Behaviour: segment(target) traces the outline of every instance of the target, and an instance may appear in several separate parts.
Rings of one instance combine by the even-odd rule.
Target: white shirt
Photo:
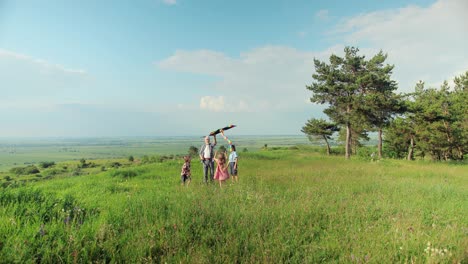
[[[210,144],[206,145],[205,144],[204,154],[204,158],[206,159],[210,159],[211,157],[211,151],[210,153],[211,149]]]

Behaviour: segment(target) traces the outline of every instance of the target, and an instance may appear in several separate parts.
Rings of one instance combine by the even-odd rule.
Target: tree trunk
[[[351,126],[349,122],[346,125],[346,135],[345,152],[345,158],[348,159],[350,158],[350,154],[351,146],[350,147],[351,141]]]
[[[459,146],[457,146],[457,147],[459,154],[458,152],[458,157],[461,161],[462,159],[463,161],[464,155],[462,148]]]
[[[378,155],[379,159],[382,159],[382,128],[379,128],[378,131]]]
[[[327,147],[327,155],[330,155],[331,150],[330,152],[330,146],[327,139],[325,135],[323,135],[323,137],[326,143]]]
[[[408,153],[407,160],[413,160],[414,144],[414,139],[412,135],[410,138],[410,144]]]

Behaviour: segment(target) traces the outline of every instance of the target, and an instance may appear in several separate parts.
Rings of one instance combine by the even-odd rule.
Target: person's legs
[[[238,181],[237,172],[237,168],[234,167],[235,163],[234,162],[230,162],[229,166],[230,172],[229,170],[231,177],[232,175],[232,179],[233,183],[234,181],[236,182]]]
[[[203,182],[206,183],[208,182],[208,171],[210,166],[209,164],[210,162],[206,160],[204,160],[203,163],[203,171],[204,175]],[[213,174],[212,171],[211,174]]]
[[[188,184],[189,184],[191,180],[189,176],[185,175],[182,175],[181,178],[181,183],[182,181],[181,185],[184,186],[188,186]]]
[[[214,161],[208,161],[210,169],[210,180],[213,181],[214,179]]]

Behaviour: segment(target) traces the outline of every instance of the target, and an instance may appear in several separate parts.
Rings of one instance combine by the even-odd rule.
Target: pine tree
[[[312,142],[312,137],[314,136],[323,138],[326,144],[327,150],[327,155],[330,155],[330,146],[328,140],[330,139],[334,132],[339,131],[339,129],[337,125],[327,121],[323,119],[310,119],[302,129],[301,131],[310,137],[309,138]]]
[[[324,111],[336,124],[343,125],[346,129],[345,156],[348,160],[351,152],[351,126],[359,104],[358,95],[362,89],[362,85],[361,81],[366,71],[364,56],[358,56],[359,49],[354,47],[345,47],[345,54],[344,58],[332,54],[329,59],[330,64],[314,59],[315,69],[316,73],[312,77],[316,81],[306,88],[313,92],[311,99],[310,97],[311,102],[322,104],[328,104],[328,108]]]

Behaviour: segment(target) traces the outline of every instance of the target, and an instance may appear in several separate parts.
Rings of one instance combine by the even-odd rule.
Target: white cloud
[[[163,0],[163,3],[169,5],[173,5],[177,4],[177,0]]]
[[[250,112],[250,109],[248,103],[242,100],[240,100],[236,102],[230,102],[226,103],[225,101],[225,97],[223,96],[216,97],[214,96],[203,96],[200,100],[200,109],[205,110],[207,110],[215,112],[233,112],[231,113],[240,112]]]
[[[331,52],[336,52],[342,50],[343,46],[335,46],[321,52],[315,52],[301,51],[293,48],[280,46],[265,46],[246,52],[241,53],[238,58],[228,56],[223,53],[209,50],[185,51],[176,51],[175,54],[155,64],[162,69],[202,74],[217,77],[212,86],[208,87],[215,93],[223,95],[223,108],[220,97],[210,97],[203,102],[203,107],[207,109],[238,112],[243,111],[258,111],[283,110],[287,111],[309,107],[304,102],[304,98],[310,98],[310,93],[305,89],[305,84],[310,84],[312,80],[311,75],[314,69],[313,59],[316,57],[322,59],[327,58]],[[217,106],[209,106],[209,102]]]
[[[300,31],[297,33],[300,38],[302,38],[306,37],[308,33],[305,31]]]
[[[468,54],[466,50],[468,46],[468,34],[466,34],[468,4],[467,0],[440,0],[427,7],[411,6],[398,9],[384,10],[363,14],[344,20],[334,31],[344,33],[344,39],[346,43],[360,46],[370,54],[374,54],[381,49],[389,55],[388,62],[395,64],[394,76],[399,82],[401,91],[412,91],[416,82],[423,79],[428,84],[435,85],[446,79],[452,79],[457,72],[468,70]]]
[[[224,96],[215,97],[211,96],[205,96],[200,99],[200,108],[216,112],[220,112],[224,110],[225,108]]]
[[[393,78],[399,82],[399,91],[410,92],[418,80],[424,80],[429,85],[438,85],[445,79],[451,80],[455,75],[468,70],[468,54],[465,49],[468,45],[468,34],[464,34],[468,19],[464,13],[468,6],[468,2],[461,0],[448,0],[437,2],[427,7],[410,6],[398,9],[383,10],[362,14],[344,20],[333,29],[332,39],[338,39],[338,44],[319,51],[306,51],[284,46],[274,46],[268,45],[242,52],[237,56],[231,56],[219,51],[209,50],[178,50],[171,56],[155,63],[160,69],[181,72],[195,73],[214,77],[212,83],[204,87],[203,94],[216,96],[205,96],[192,104],[202,112],[214,114],[238,114],[248,118],[250,113],[264,114],[265,119],[268,114],[284,117],[293,112],[319,117],[324,106],[317,106],[309,102],[311,93],[304,88],[313,81],[311,77],[314,71],[313,58],[327,61],[331,54],[343,55],[344,45],[354,45],[360,47],[362,53],[369,57],[376,54],[381,49],[389,55],[388,63],[395,64]],[[317,12],[317,17],[328,17],[328,11]]]
[[[326,9],[322,9],[318,11],[314,15],[316,19],[324,21],[329,19],[329,11]]]
[[[77,69],[67,68],[63,65],[51,63],[45,60],[28,56],[23,54],[17,53],[11,51],[0,49],[0,61],[4,61],[10,59],[21,61],[31,64],[38,68],[40,72],[44,74],[51,73],[55,71],[66,73],[75,74],[86,74],[86,71],[82,69]]]
[[[50,62],[46,60],[6,50],[0,49],[0,75],[2,95],[3,100],[17,101],[18,100],[39,100],[37,99],[49,100],[54,97],[70,97],[73,93],[77,94],[77,91],[83,92],[87,89],[85,85],[86,81],[90,77],[85,70],[66,67],[60,64]]]

